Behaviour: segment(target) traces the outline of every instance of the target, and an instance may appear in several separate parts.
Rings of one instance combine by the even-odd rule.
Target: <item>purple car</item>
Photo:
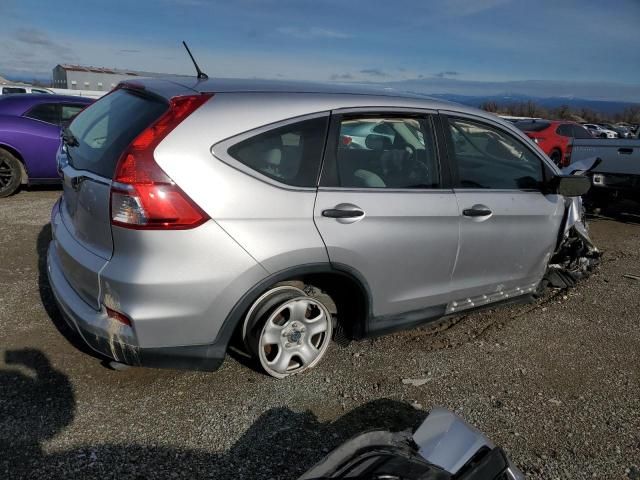
[[[22,94],[0,96],[0,197],[6,197],[13,193],[23,184],[55,183],[60,181],[56,166],[56,153],[60,143],[61,128],[67,126],[74,116],[94,100],[80,97],[56,95]]]

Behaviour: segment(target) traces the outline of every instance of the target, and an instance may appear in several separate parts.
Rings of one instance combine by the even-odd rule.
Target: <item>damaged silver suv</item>
[[[450,315],[501,303],[528,300],[548,283],[565,286],[589,270],[594,252],[581,219],[580,195],[590,186],[585,176],[564,176],[536,145],[512,125],[479,110],[391,91],[351,91],[339,86],[174,78],[127,81],[79,114],[64,134],[58,162],[65,190],[52,212],[53,239],[48,254],[48,277],[63,315],[91,348],[112,359],[129,365],[216,370],[232,343],[251,357],[270,375],[280,378],[304,371],[320,362],[335,334],[356,339],[412,327]]]

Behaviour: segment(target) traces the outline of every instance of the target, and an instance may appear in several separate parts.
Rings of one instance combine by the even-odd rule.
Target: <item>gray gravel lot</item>
[[[333,345],[326,360],[309,373],[282,381],[273,380],[229,358],[218,372],[206,373],[135,369],[115,373],[75,348],[60,333],[43,269],[44,251],[50,238],[49,211],[59,191],[26,191],[0,202],[0,478],[271,478],[294,479],[342,441],[363,430],[380,427],[401,430],[418,425],[432,406],[444,406],[456,411],[507,450],[513,460],[531,478],[640,478],[640,281],[623,277],[624,273],[640,275],[640,225],[627,216],[627,223],[600,219],[591,223],[592,236],[606,254],[599,271],[570,292],[550,293],[539,303],[472,314],[450,325],[422,329],[342,346]],[[403,383],[403,379],[427,380],[420,386]]]

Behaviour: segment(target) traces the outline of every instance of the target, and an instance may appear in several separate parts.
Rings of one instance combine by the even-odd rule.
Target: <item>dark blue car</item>
[[[61,128],[65,126],[84,108],[94,100],[81,97],[56,95],[23,94],[0,96],[0,198],[13,194],[23,184],[35,184],[60,182],[56,167],[56,153],[60,143]]]

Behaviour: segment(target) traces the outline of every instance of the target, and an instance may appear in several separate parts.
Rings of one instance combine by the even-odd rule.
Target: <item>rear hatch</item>
[[[99,309],[99,270],[113,255],[113,241],[111,228],[110,195],[112,181],[119,159],[132,141],[146,128],[155,122],[168,108],[168,102],[160,98],[137,90],[120,88],[102,98],[79,114],[64,133],[65,142],[59,152],[58,162],[63,180],[63,192],[60,210],[63,225],[55,231],[57,253],[67,280],[77,293],[92,307]]]

